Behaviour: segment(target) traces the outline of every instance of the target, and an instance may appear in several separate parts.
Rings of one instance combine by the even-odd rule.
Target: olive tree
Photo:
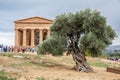
[[[109,45],[112,44],[112,40],[115,38],[116,34],[114,30],[113,30],[111,26],[107,25],[106,18],[100,14],[100,12],[96,10],[92,11],[89,9],[85,9],[85,10],[78,12],[74,13],[70,13],[66,14],[65,13],[57,16],[51,28],[51,37],[45,40],[41,46],[41,47],[42,48],[38,47],[38,51],[46,49],[46,51],[44,51],[44,53],[47,52],[53,53],[51,51],[55,50],[54,49],[58,50],[57,49],[61,48],[60,53],[62,54],[64,50],[67,50],[68,53],[72,54],[74,60],[76,64],[75,69],[78,71],[91,72],[94,70],[88,65],[87,60],[85,56],[85,52],[88,51],[89,51],[91,55],[95,57],[95,56],[99,56],[102,51]],[[58,42],[56,43],[52,43],[52,46],[48,49],[42,47],[46,44],[46,46],[50,44],[52,41],[50,41],[50,38],[52,37],[54,41],[53,42]],[[39,51],[38,54],[40,53]],[[52,47],[52,50],[51,48]],[[59,53],[59,50],[58,51]]]

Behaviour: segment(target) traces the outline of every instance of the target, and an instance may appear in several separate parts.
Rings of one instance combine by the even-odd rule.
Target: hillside
[[[106,49],[109,50],[120,50],[120,45],[111,45]]]
[[[87,59],[89,64],[91,65],[94,70],[94,72],[90,73],[78,72],[73,69],[73,68],[75,64],[72,59],[72,56],[59,56],[55,57],[50,55],[41,55],[41,56],[25,54],[1,54],[0,52],[0,79],[1,77],[1,76],[5,76],[9,77],[16,78],[16,80],[120,80],[120,78],[119,74],[117,74],[106,72],[106,67],[109,66],[115,66],[117,65],[115,63],[105,59],[95,58],[88,57]],[[120,64],[119,64],[116,66],[120,66]]]

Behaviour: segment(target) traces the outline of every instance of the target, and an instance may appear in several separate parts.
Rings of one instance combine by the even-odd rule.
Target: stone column
[[[39,34],[40,38],[39,36],[39,44],[41,44],[43,40],[42,28],[41,30],[40,28]]]
[[[34,34],[35,36],[34,31],[34,29],[31,29],[31,46],[34,47],[35,45],[35,39]]]
[[[19,39],[18,41],[19,37],[18,29],[15,29],[15,46],[19,46]]]
[[[27,41],[26,36],[26,29],[24,29],[23,32],[23,46],[26,46],[26,39]]]
[[[50,30],[48,28],[47,36],[50,37]]]

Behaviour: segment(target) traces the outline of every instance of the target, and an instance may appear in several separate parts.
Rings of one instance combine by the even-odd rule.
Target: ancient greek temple
[[[47,37],[51,36],[50,35],[50,28],[53,22],[53,20],[45,19],[47,18],[37,17],[33,17],[29,18],[18,20],[15,21],[15,46],[16,48],[23,47],[27,48],[28,47],[36,47],[37,45],[42,43],[46,38]]]

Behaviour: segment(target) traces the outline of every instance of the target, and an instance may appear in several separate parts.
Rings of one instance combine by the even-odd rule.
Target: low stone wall
[[[115,73],[120,74],[120,67],[118,68],[114,67],[116,68],[112,67],[107,67],[107,71],[110,72],[111,72]]]

